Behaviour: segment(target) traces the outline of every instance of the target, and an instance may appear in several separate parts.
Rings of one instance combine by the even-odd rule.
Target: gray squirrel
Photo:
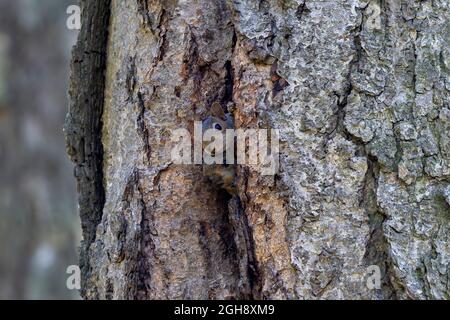
[[[204,135],[206,130],[212,129],[220,131],[223,135],[223,141],[225,141],[226,129],[234,129],[234,119],[233,115],[234,111],[234,105],[230,103],[227,107],[229,109],[226,114],[219,102],[214,102],[211,107],[208,115],[202,122],[202,130]],[[235,173],[235,166],[231,164],[226,164],[224,160],[224,164],[203,165],[203,175],[209,178],[211,182],[220,188],[226,190],[231,195],[236,195]],[[227,151],[225,148],[224,158],[225,160]],[[234,149],[234,142],[232,146],[228,146]],[[215,150],[219,152],[224,150]],[[208,152],[206,148],[204,152]]]

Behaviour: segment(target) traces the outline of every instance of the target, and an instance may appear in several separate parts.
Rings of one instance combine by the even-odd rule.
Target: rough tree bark
[[[205,0],[201,1],[117,0],[109,1],[83,1],[83,27],[74,52],[70,110],[66,126],[70,153],[76,164],[84,238],[81,257],[84,278],[82,291],[84,298],[149,299],[212,299],[216,298],[291,299],[341,299],[450,298],[450,255],[449,236],[450,206],[450,49],[450,4],[445,0],[320,0]],[[261,176],[257,167],[239,166],[237,172],[239,201],[231,201],[227,194],[212,187],[198,165],[183,166],[170,163],[170,129],[192,128],[193,121],[203,119],[213,101],[236,103],[235,123],[238,128],[280,128],[280,171],[273,177]],[[366,284],[368,266],[379,265],[382,276],[381,289],[370,289]]]

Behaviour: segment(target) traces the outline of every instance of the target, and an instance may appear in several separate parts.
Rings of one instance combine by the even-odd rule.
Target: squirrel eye
[[[216,130],[220,130],[221,131],[223,129],[221,125],[219,123],[215,123],[214,126],[214,127]]]

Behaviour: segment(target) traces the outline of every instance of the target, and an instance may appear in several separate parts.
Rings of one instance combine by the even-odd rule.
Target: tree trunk
[[[450,50],[450,6],[446,0],[340,0],[336,1],[290,0],[210,0],[194,1],[140,0],[114,1],[83,1],[83,26],[74,52],[71,91],[72,102],[66,125],[69,152],[76,165],[84,239],[81,261],[83,269],[83,297],[90,299],[220,299],[227,298],[256,299],[450,299],[449,242],[450,200]],[[280,168],[275,176],[261,176],[258,166],[237,165],[237,197],[215,188],[202,173],[202,165],[175,165],[170,158],[170,131],[179,128],[193,129],[193,120],[204,120],[212,103],[234,104],[236,128],[275,128],[280,130]],[[375,289],[366,283],[371,265],[381,268],[381,287]]]

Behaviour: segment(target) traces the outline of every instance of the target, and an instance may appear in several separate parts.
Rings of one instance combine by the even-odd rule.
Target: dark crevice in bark
[[[143,144],[146,158],[145,160],[148,165],[150,165],[151,161],[151,151],[152,153],[149,135],[149,131],[146,124],[145,117],[145,112],[146,110],[144,100],[141,92],[138,92],[137,97],[138,101],[139,113],[137,120],[137,124],[138,126],[139,132],[138,132],[142,139]]]
[[[239,274],[238,257],[239,255],[237,246],[235,240],[233,226],[230,220],[230,214],[228,204],[231,198],[231,197],[224,189],[212,191],[217,193],[218,213],[221,217],[220,223],[213,227],[218,227],[218,233],[220,237],[221,246],[224,246],[224,254],[231,259],[234,263],[232,266],[233,274]],[[206,275],[208,279],[214,279],[215,273],[213,260],[216,252],[211,252],[210,238],[208,230],[211,226],[204,222],[200,222],[199,231],[199,238],[202,250],[204,254],[204,263],[206,267]],[[225,298],[228,299],[241,299],[245,298],[241,289],[239,291],[239,285],[235,285],[237,289],[233,295]],[[217,299],[216,287],[210,287],[208,291],[208,299]]]
[[[113,297],[114,290],[114,286],[111,280],[112,279],[107,279],[106,286],[105,298],[108,300],[112,300],[114,296]]]
[[[235,74],[232,62],[231,60],[227,60],[225,64],[226,73],[225,82],[225,92],[221,102],[222,102],[223,105],[227,106],[228,104],[233,102],[234,85],[235,79]],[[237,39],[237,35],[235,30],[233,30],[233,35],[231,53],[233,55],[236,47]]]
[[[115,223],[115,233],[117,243],[113,251],[108,254],[109,259],[116,264],[124,263],[126,267],[126,274],[129,275],[127,291],[122,294],[126,299],[135,299],[144,300],[149,298],[149,293],[150,289],[149,285],[151,278],[151,264],[154,259],[154,245],[152,237],[155,233],[153,226],[153,216],[147,207],[141,185],[141,172],[136,168],[128,179],[122,198],[122,207],[121,214],[116,216],[118,223]],[[140,213],[140,228],[133,239],[127,239],[129,232],[128,223],[125,217],[127,211],[134,210],[135,207]],[[109,295],[114,298],[113,291]]]
[[[370,228],[370,237],[367,243],[366,250],[364,258],[367,266],[374,265],[379,266],[381,273],[381,288],[375,292],[378,299],[397,299],[396,290],[391,282],[392,262],[390,257],[388,244],[383,231],[383,226],[386,216],[378,209],[376,192],[378,187],[379,166],[376,159],[367,154],[368,169],[365,177],[364,186],[362,191],[363,197],[361,205],[365,208],[368,215]]]
[[[222,99],[222,105],[226,105],[225,106],[229,103],[233,101],[233,97],[234,77],[234,72],[231,61],[227,61],[225,64],[226,73],[225,84],[225,93],[223,98]]]
[[[241,278],[246,282],[241,287],[241,296],[246,299],[254,300],[260,298],[260,276],[258,270],[251,227],[250,226],[245,211],[244,204],[239,196],[240,192],[237,189],[237,194],[232,196],[226,204],[228,212],[229,219],[232,223],[234,231],[234,239],[238,254],[236,262],[240,267]],[[233,104],[234,85],[236,85],[235,72],[232,61],[227,61],[225,65],[227,73],[225,85],[225,95],[222,101],[225,105]],[[234,28],[231,54],[234,55],[237,43],[237,32]],[[235,181],[236,186],[240,185]],[[234,179],[237,180],[237,174]]]
[[[261,280],[256,258],[255,249],[254,239],[252,235],[252,231],[250,226],[242,204],[239,199],[239,214],[242,215],[244,229],[243,229],[245,237],[247,247],[248,257],[247,255],[248,262],[247,266],[248,278],[251,296],[249,297],[252,299],[260,299],[261,295]]]
[[[159,54],[157,60],[157,62],[161,62],[164,58],[167,51],[167,46],[170,44],[166,41],[167,37],[167,26],[169,19],[169,17],[166,10],[162,8],[161,13],[160,20],[157,28],[160,32],[159,37],[160,35],[160,47]]]
[[[299,4],[299,5],[296,12],[297,19],[300,21],[302,20],[304,14],[309,12],[309,8],[308,10],[306,3],[306,0],[303,0],[303,2]]]
[[[103,174],[102,117],[104,100],[106,57],[110,11],[110,0],[100,1],[92,1],[82,0],[80,4],[82,9],[82,26],[77,43],[73,50],[69,95],[71,100],[65,126],[67,148],[68,153],[75,165],[75,175],[77,180],[79,197],[79,207],[84,239],[81,247],[80,260],[80,266],[82,270],[82,296],[86,296],[86,290],[91,290],[95,286],[86,284],[90,276],[91,268],[89,258],[89,249],[95,239],[96,229],[102,218],[102,214],[105,198],[105,193],[103,185]]]
[[[129,57],[127,68],[126,81],[126,85],[128,96],[128,101],[132,101],[136,85],[137,80],[136,77],[137,68],[136,67],[135,57]]]
[[[140,236],[140,244],[137,259],[137,280],[136,289],[137,291],[135,299],[145,300],[149,298],[149,292],[151,289],[148,284],[151,282],[151,263],[154,259],[154,253],[155,247],[152,236],[154,234],[152,226],[153,222],[153,216],[147,208],[146,202],[144,198],[144,194],[138,183],[139,200],[139,206],[141,211]]]
[[[236,260],[239,267],[240,277],[242,284],[240,287],[240,294],[243,299],[255,300],[260,298],[260,277],[255,256],[254,247],[254,242],[251,229],[245,211],[244,205],[238,196],[233,196],[228,203],[229,220],[233,229],[234,241],[236,249]]]
[[[224,189],[219,189],[212,187],[211,191],[216,193],[217,203],[218,207],[224,210],[224,219],[221,232],[222,236],[222,240],[226,243],[228,248],[227,252],[234,262],[237,267],[240,274],[238,287],[237,298],[244,299],[257,299],[258,293],[259,275],[257,270],[252,233],[243,207],[243,203],[238,195],[230,195]],[[237,34],[234,28],[232,38],[232,45],[230,49],[232,58],[224,62],[225,75],[223,82],[222,87],[209,97],[206,97],[208,106],[216,101],[220,102],[225,111],[229,112],[228,107],[233,104],[234,97],[235,77],[235,72],[232,61],[237,42]],[[193,76],[195,85],[198,89],[197,92],[201,92],[202,84],[211,74],[215,74],[210,68],[209,64],[205,63],[199,59],[199,44],[193,32],[191,30],[191,47],[189,51],[189,58],[185,59],[188,64],[186,78]],[[211,255],[206,252],[206,256]],[[199,96],[197,100],[201,100]]]
[[[365,143],[359,138],[354,136],[347,131],[343,123],[345,116],[345,107],[347,103],[347,95],[340,105],[340,111],[338,115],[338,132],[341,132],[347,140],[352,141],[358,148],[358,155],[366,158],[368,167],[364,181],[364,185],[361,191],[362,197],[360,207],[365,208],[369,219],[370,235],[366,248],[365,259],[367,266],[374,265],[380,267],[382,277],[381,290],[377,293],[378,299],[396,299],[396,291],[391,282],[392,262],[389,253],[389,246],[383,232],[383,224],[386,218],[384,214],[379,210],[377,202],[377,197],[376,193],[378,188],[379,165],[377,159],[366,151]],[[350,85],[349,91],[352,90]]]
[[[380,169],[377,158],[369,154],[366,148],[366,143],[359,138],[351,134],[346,128],[344,123],[346,114],[346,108],[348,100],[354,89],[352,83],[352,72],[360,72],[359,65],[363,55],[361,35],[363,29],[364,17],[363,9],[361,12],[362,16],[360,25],[355,30],[354,38],[355,56],[350,65],[348,79],[347,89],[342,97],[337,94],[338,98],[338,109],[337,114],[336,127],[330,135],[339,132],[348,140],[353,142],[357,147],[358,155],[366,158],[368,167],[361,192],[362,196],[360,206],[366,210],[369,219],[370,237],[366,246],[365,261],[368,266],[375,265],[380,268],[382,277],[381,284],[381,289],[376,292],[377,299],[395,299],[397,296],[396,290],[391,282],[392,264],[391,258],[389,254],[389,245],[384,235],[383,226],[386,216],[379,210],[377,200],[378,178]]]

